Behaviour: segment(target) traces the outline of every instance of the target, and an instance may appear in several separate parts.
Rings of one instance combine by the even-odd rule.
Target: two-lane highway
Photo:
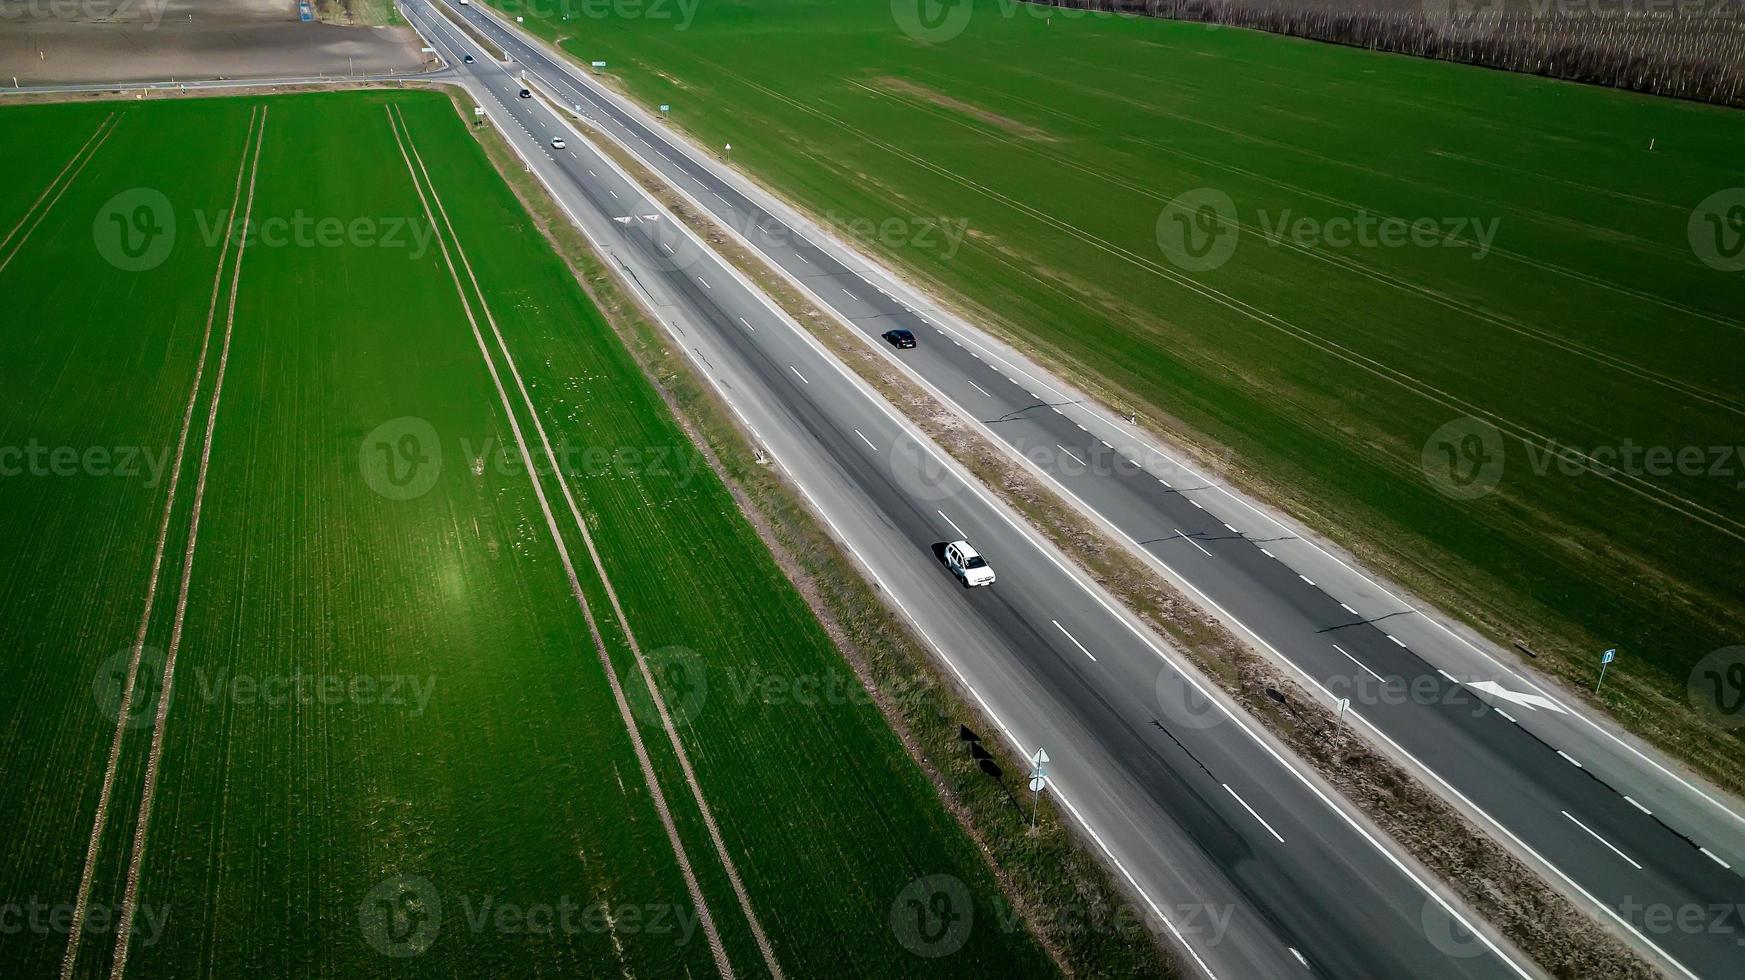
[[[848,254],[825,234],[719,167],[559,56],[475,4],[461,13],[500,44],[532,79],[580,112],[875,345],[883,331],[902,326],[920,337],[920,347],[897,356],[906,371],[1153,561],[1159,570],[1293,669],[1306,687],[1351,704],[1346,716],[1392,748],[1494,833],[1683,976],[1721,977],[1736,971],[1745,929],[1745,884],[1727,859],[1740,853],[1745,827],[1735,812],[1598,727],[1518,674],[1458,648],[1457,637],[1270,517],[1100,417],[1009,351],[934,312],[898,282]],[[1731,929],[1668,929],[1664,914],[1729,909]],[[900,490],[913,497],[949,496],[950,475],[931,470]],[[1032,621],[1017,647],[1061,646],[1061,630]],[[876,475],[854,473],[863,491],[885,493]]]
[[[472,44],[425,2],[413,0],[402,7],[408,18],[448,59],[488,116],[627,283],[637,292],[891,598],[926,637],[1017,750],[1045,747],[1052,757],[1052,793],[1077,817],[1201,970],[1226,977],[1504,977],[1529,975],[1486,935],[1471,935],[1462,910],[1441,898],[1415,867],[1214,694],[1187,678],[1166,648],[926,441],[919,432],[593,149],[541,99],[519,99],[519,66],[459,63]],[[941,565],[934,549],[959,536],[972,540],[988,555],[1000,578],[992,588],[965,591]]]

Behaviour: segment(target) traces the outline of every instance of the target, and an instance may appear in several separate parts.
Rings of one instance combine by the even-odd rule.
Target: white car
[[[552,140],[551,145],[554,149],[565,149],[567,145],[566,141],[561,137],[557,137]]]
[[[967,541],[959,540],[947,544],[944,549],[944,559],[947,566],[958,579],[967,587],[987,586],[993,584],[996,578],[994,571],[984,558]]]

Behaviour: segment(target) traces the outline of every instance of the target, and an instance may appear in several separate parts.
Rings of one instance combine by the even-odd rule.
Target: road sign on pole
[[[1615,658],[1617,653],[1616,648],[1605,650],[1602,656],[1602,669],[1595,687],[1596,694],[1598,693],[1603,682],[1606,671],[1609,665]]]
[[[1044,749],[1039,748],[1032,757],[1032,770],[1030,774],[1029,787],[1034,794],[1032,815],[1030,823],[1033,831],[1035,827],[1040,797],[1047,785],[1046,765],[1050,760]]]
[[[1349,698],[1339,698],[1337,702],[1338,714],[1338,722],[1343,725],[1343,716],[1350,704]]]

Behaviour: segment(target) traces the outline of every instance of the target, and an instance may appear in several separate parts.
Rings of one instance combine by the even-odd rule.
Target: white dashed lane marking
[[[1083,653],[1095,663],[1098,659],[1081,643],[1056,620],[1051,620],[1058,630],[1064,635]]]

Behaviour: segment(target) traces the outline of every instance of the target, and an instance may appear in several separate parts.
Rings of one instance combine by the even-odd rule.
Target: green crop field
[[[633,361],[496,173],[445,95],[387,92],[0,108],[10,174],[0,196],[0,760],[1,975],[39,977],[109,975],[125,917],[127,976],[669,976],[770,975],[751,917],[785,975],[1042,975],[1053,966],[1000,900],[991,873]],[[937,892],[974,928],[917,926]],[[664,695],[669,734],[631,646],[632,635]]]
[[[1745,641],[1745,388],[1745,258],[1738,254],[1745,228],[1745,117],[1728,110],[1248,32],[985,0],[957,5],[786,0],[598,6],[497,0],[646,103],[671,103],[671,121],[796,202],[866,244],[1118,406],[1222,456],[1229,473],[1506,643],[1518,638],[1543,655],[1540,665],[1589,688],[1601,648],[1622,648],[1611,705],[1634,723],[1742,786],[1735,735],[1701,727],[1691,667],[1712,650]],[[960,248],[925,228],[968,225]]]

